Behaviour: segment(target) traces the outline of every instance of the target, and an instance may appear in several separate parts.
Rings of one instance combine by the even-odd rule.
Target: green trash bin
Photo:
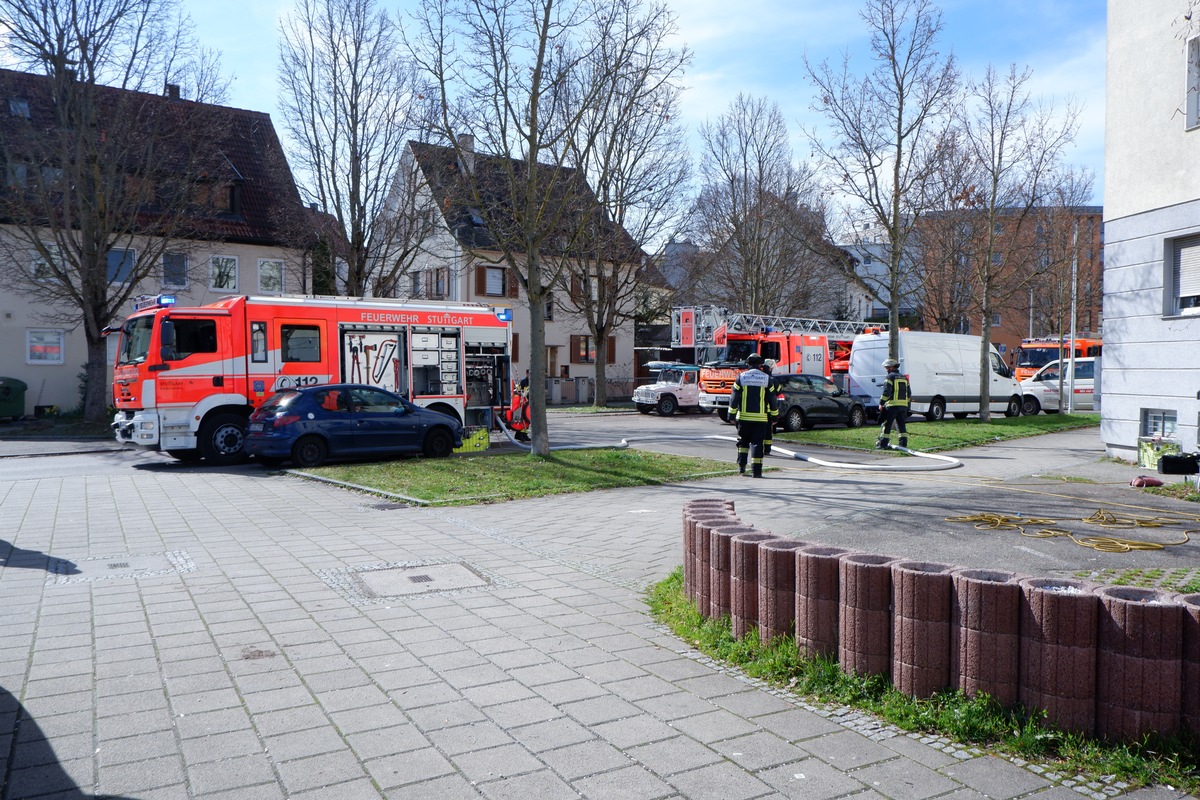
[[[0,418],[6,418],[19,419],[25,415],[25,394],[28,387],[26,383],[16,378],[6,377],[0,377]]]

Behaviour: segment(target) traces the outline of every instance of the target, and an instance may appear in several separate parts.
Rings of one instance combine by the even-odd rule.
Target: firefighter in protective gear
[[[879,409],[882,422],[880,436],[876,444],[877,449],[888,449],[890,445],[890,431],[894,424],[899,434],[899,447],[907,449],[906,419],[909,413],[910,399],[911,395],[908,379],[899,372],[899,362],[891,357],[882,362],[887,374],[881,395]]]
[[[751,477],[758,478],[762,477],[763,443],[768,438],[778,413],[776,393],[772,391],[773,383],[769,375],[761,369],[764,361],[760,355],[752,354],[746,359],[749,369],[741,373],[735,381],[730,398],[730,412],[736,422],[738,430],[737,459],[740,474],[745,474],[748,459],[751,466]]]

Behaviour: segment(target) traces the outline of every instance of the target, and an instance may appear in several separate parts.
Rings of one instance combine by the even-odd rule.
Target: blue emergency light
[[[512,322],[513,318],[512,308],[506,307],[495,308],[495,314],[498,319],[503,322]]]
[[[141,295],[133,300],[133,311],[140,311],[149,308],[170,307],[176,303],[176,296],[168,294],[161,294],[156,296],[146,295]]]

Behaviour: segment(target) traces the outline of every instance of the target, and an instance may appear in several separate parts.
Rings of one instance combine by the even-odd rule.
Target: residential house
[[[1196,3],[1186,0],[1108,0],[1108,11],[1104,226],[1104,341],[1100,434],[1110,455],[1133,461],[1140,437],[1162,437],[1177,440],[1184,451],[1196,451],[1200,406],[1200,31]]]
[[[264,113],[181,100],[178,87],[168,86],[162,96],[96,86],[96,102],[100,115],[138,112],[141,120],[101,121],[96,137],[117,136],[118,122],[129,123],[123,130],[137,130],[137,124],[178,125],[180,120],[204,120],[207,141],[200,143],[209,153],[204,173],[172,186],[173,156],[156,152],[154,164],[122,164],[126,192],[142,191],[149,199],[188,193],[186,212],[178,211],[170,234],[156,238],[156,220],[165,216],[151,199],[139,204],[130,218],[137,229],[125,231],[108,243],[108,296],[170,293],[180,305],[202,304],[230,294],[276,294],[305,292],[305,242],[317,222],[302,204],[270,117]],[[0,376],[18,379],[27,386],[24,414],[32,414],[37,406],[71,410],[80,404],[81,371],[88,357],[79,311],[67,303],[49,301],[53,287],[46,283],[46,296],[30,293],[30,278],[46,267],[30,244],[31,236],[50,242],[54,232],[31,223],[27,210],[35,179],[62,173],[59,165],[36,160],[32,146],[22,151],[21,142],[55,127],[56,82],[47,76],[0,69],[0,157],[4,180],[0,190]],[[126,285],[141,255],[158,253],[147,278],[131,288]],[[117,323],[133,306],[127,302],[110,322]],[[114,361],[116,337],[109,337],[109,365]],[[60,226],[60,237],[74,235],[70,226]],[[123,153],[147,153],[131,147]]]
[[[505,232],[491,229],[503,225],[503,209],[512,208],[507,172],[524,168],[522,163],[474,151],[468,136],[459,141],[465,163],[461,163],[454,147],[418,142],[408,143],[412,158],[408,176],[420,182],[428,196],[426,207],[434,209],[442,224],[423,246],[425,253],[411,268],[408,290],[409,296],[483,303],[513,309],[512,359],[514,379],[529,370],[530,310],[514,270],[505,262],[505,252],[520,251],[511,240],[501,245]],[[621,322],[605,342],[595,342],[582,315],[576,309],[582,292],[595,291],[566,274],[560,286],[554,289],[544,312],[548,403],[589,402],[594,396],[595,359],[604,359],[608,399],[630,398],[635,383],[634,326],[631,318]],[[617,264],[627,264],[631,282],[643,262],[643,253],[629,235],[606,220],[593,193],[573,170],[557,170],[554,180],[564,188],[554,201],[571,205],[565,216],[547,213],[571,224],[578,214],[592,214],[600,226],[609,229],[607,246],[620,253]],[[541,244],[543,258],[550,264],[577,258],[566,234],[549,233]],[[483,196],[471,198],[460,175],[470,170]]]

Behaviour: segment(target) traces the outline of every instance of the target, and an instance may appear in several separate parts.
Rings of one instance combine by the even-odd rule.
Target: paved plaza
[[[416,508],[249,466],[225,470],[187,467],[157,456],[110,452],[2,459],[13,474],[0,488],[0,723],[0,799],[111,797],[154,799],[401,798],[817,798],[1101,798],[1121,794],[1123,787],[1016,763],[943,741],[906,735],[861,714],[806,705],[709,662],[650,619],[642,591],[682,562],[680,511],[685,500],[733,496],[742,519],[782,533],[838,543],[878,526],[867,507],[822,508],[820,498],[894,490],[951,509],[987,502],[987,482],[1073,467],[1108,476],[1093,432],[1046,437],[1040,460],[1019,449],[992,448],[952,479],[848,476],[795,464],[756,481],[734,478],[457,508]],[[875,543],[886,553],[923,545],[898,532]],[[1139,800],[1181,798],[1180,792],[1159,786],[1128,793]],[[1170,557],[1200,564],[1195,545]],[[972,552],[966,539],[950,552]]]

